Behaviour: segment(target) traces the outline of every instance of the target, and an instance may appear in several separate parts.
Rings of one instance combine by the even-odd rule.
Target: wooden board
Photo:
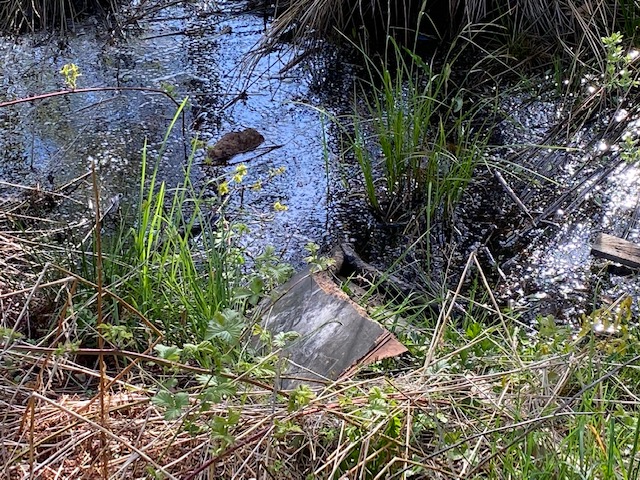
[[[282,332],[297,332],[300,336],[284,348],[281,358],[288,360],[289,364],[281,376],[280,388],[290,389],[302,383],[313,384],[324,384],[328,380],[335,380],[353,374],[360,367],[375,361],[404,353],[408,350],[389,332],[369,318],[365,310],[355,303],[337,286],[327,272],[311,273],[306,268],[278,290],[272,302],[263,304],[261,323],[275,335]],[[272,353],[268,345],[265,354]]]
[[[611,235],[600,233],[591,249],[591,253],[595,256],[614,261],[623,265],[635,268],[640,268],[640,245],[635,244],[626,240]]]

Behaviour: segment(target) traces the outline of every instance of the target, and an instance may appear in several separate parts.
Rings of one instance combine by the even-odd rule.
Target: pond
[[[245,182],[251,184],[280,168],[284,173],[265,183],[259,193],[246,188],[240,217],[248,223],[256,245],[273,244],[285,259],[300,264],[306,242],[330,243],[329,158],[336,158],[324,134],[326,123],[316,109],[332,105],[324,84],[335,81],[335,55],[330,49],[313,64],[290,65],[301,51],[285,45],[259,58],[250,54],[256,49],[266,26],[262,15],[236,12],[238,3],[201,1],[165,8],[127,31],[124,39],[114,40],[94,18],[87,19],[65,35],[41,33],[1,39],[0,56],[5,67],[0,75],[4,99],[16,99],[65,89],[60,71],[64,64],[75,63],[81,70],[77,88],[94,87],[146,88],[150,91],[97,91],[59,96],[0,109],[0,180],[29,185],[39,184],[45,189],[56,189],[89,171],[92,160],[98,166],[103,199],[121,195],[125,205],[135,199],[138,191],[143,146],[147,141],[147,155],[152,165],[161,150],[163,138],[177,107],[168,97],[151,89],[168,91],[179,102],[188,96],[184,129],[180,118],[159,163],[159,177],[172,186],[182,181],[192,138],[211,144],[228,132],[254,128],[266,139],[259,149],[233,158],[233,165],[244,161],[249,169]],[[210,179],[233,171],[233,167],[209,167],[202,149],[195,155],[193,177],[200,186]],[[65,213],[62,222],[77,220],[77,207]],[[0,194],[10,195],[16,190],[4,183]],[[275,202],[288,208],[275,213]]]

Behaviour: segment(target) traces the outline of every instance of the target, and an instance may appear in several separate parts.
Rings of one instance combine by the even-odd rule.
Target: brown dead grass
[[[107,458],[108,479],[162,478],[183,479],[229,479],[272,478],[277,479],[336,478],[336,471],[348,472],[339,478],[393,478],[409,468],[420,466],[426,478],[457,478],[492,456],[492,425],[502,425],[504,429],[524,429],[543,420],[542,411],[554,403],[577,359],[560,358],[514,368],[515,378],[521,370],[522,383],[512,383],[504,374],[482,375],[436,372],[432,364],[393,378],[378,377],[364,380],[343,379],[316,391],[317,397],[300,409],[289,409],[287,392],[274,393],[268,381],[228,376],[238,387],[238,395],[203,409],[197,397],[200,389],[193,381],[194,374],[207,371],[158,359],[155,366],[146,361],[154,357],[118,351],[120,358],[130,357],[127,368],[109,368],[106,380],[112,383],[103,397],[107,413],[101,421],[97,381],[101,376],[96,362],[87,362],[90,353],[94,360],[98,351],[87,349],[61,354],[55,348],[39,347],[19,341],[0,345],[0,433],[3,439],[0,454],[3,478],[83,479],[104,478],[100,459]],[[163,374],[158,365],[164,365],[190,395],[190,405],[177,420],[166,420],[163,411],[150,401]],[[233,410],[240,419],[230,427],[231,443],[222,443],[211,426],[215,419],[226,419]],[[389,410],[383,415],[368,414],[372,387],[385,389]],[[448,451],[464,447],[470,457],[451,460]],[[389,419],[400,419],[399,434],[388,436]],[[444,440],[444,432],[456,432],[459,443]],[[562,380],[552,385],[545,382],[551,371]],[[522,398],[530,398],[532,402],[523,409]],[[418,416],[430,420],[420,427]],[[530,418],[522,418],[522,411],[530,412]]]

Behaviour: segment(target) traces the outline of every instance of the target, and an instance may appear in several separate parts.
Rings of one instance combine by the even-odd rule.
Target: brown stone
[[[234,156],[241,153],[245,153],[254,150],[264,142],[264,137],[256,130],[252,128],[248,128],[238,132],[230,132],[226,134],[217,142],[212,146],[207,149],[207,157],[212,163],[221,164],[228,162]]]

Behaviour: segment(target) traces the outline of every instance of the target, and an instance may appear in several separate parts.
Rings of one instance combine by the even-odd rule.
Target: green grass
[[[398,393],[406,392],[405,382],[430,391],[426,405],[417,407],[412,417],[407,410],[398,413],[402,431],[412,432],[412,445],[422,453],[415,455],[413,469],[435,478],[638,479],[638,452],[640,400],[636,395],[640,382],[638,337],[640,330],[623,311],[616,315],[624,328],[616,339],[592,333],[592,325],[603,312],[584,318],[584,330],[576,336],[570,327],[557,325],[552,317],[539,318],[537,326],[523,325],[512,311],[497,311],[485,305],[493,303],[492,295],[478,279],[468,296],[459,290],[445,300],[438,318],[428,316],[428,311],[405,308],[404,312],[393,311],[389,318],[404,317],[403,323],[386,323],[410,348],[415,357],[424,359],[424,366],[389,380]],[[448,307],[455,304],[464,308],[464,313]],[[403,466],[397,465],[398,470],[387,470],[399,476]],[[389,373],[389,364],[382,371]]]
[[[361,169],[368,202],[385,221],[403,221],[421,205],[427,205],[423,213],[428,223],[439,217],[445,220],[472,177],[488,134],[472,124],[478,110],[465,95],[470,93],[451,80],[451,63],[447,62],[439,69],[429,66],[417,56],[403,51],[394,42],[395,62],[398,66],[394,71],[379,66],[374,59],[366,58],[369,80],[356,97],[356,104],[364,103],[364,111],[355,113],[352,120],[356,131],[351,138],[351,149]]]
[[[121,343],[112,343],[113,347],[143,350],[158,343],[173,348],[168,354],[162,345],[160,353],[178,358],[182,352],[186,359],[196,357],[201,366],[236,368],[246,351],[242,346],[254,321],[251,310],[269,289],[287,279],[293,269],[276,257],[272,248],[268,247],[247,266],[248,260],[239,242],[248,229],[227,216],[228,202],[232,196],[241,194],[243,174],[235,173],[234,180],[227,180],[225,176],[208,180],[202,187],[196,188],[191,181],[191,160],[185,169],[183,181],[172,189],[158,179],[157,168],[151,168],[145,147],[142,158],[139,199],[133,215],[125,216],[120,227],[111,234],[99,236],[103,250],[99,256],[94,243],[92,252],[86,251],[79,266],[78,276],[91,282],[84,294],[84,302],[78,313],[81,319],[77,336],[80,344],[86,346],[96,345],[96,335],[106,332]],[[105,288],[117,295],[100,312],[105,322],[97,322],[93,286],[99,276]],[[229,193],[203,197],[204,192],[219,189],[223,182],[230,189]],[[165,136],[165,143],[185,103],[183,102]],[[95,330],[96,323],[104,323],[102,333]],[[140,316],[146,320],[141,325]]]

